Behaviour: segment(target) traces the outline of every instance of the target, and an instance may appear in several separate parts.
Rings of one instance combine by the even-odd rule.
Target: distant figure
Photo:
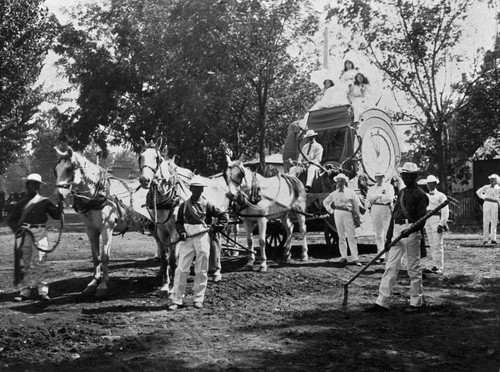
[[[302,149],[302,153],[299,158],[299,161],[307,161],[306,168],[307,170],[306,191],[309,191],[315,178],[317,177],[319,172],[319,168],[313,164],[320,164],[322,159],[323,153],[323,147],[315,140],[317,133],[312,130],[308,130],[304,136],[304,138],[307,142]]]
[[[326,91],[326,90],[332,87],[334,87],[335,84],[334,83],[331,79],[326,79],[325,81],[324,79],[323,86],[323,95]]]
[[[329,108],[339,106],[348,105],[351,103],[349,97],[349,91],[348,87],[341,85],[338,87],[330,87],[325,90],[323,95],[321,99],[317,103],[311,107],[309,111],[314,111],[326,108]],[[307,114],[306,119],[307,121]]]
[[[488,234],[492,245],[493,244],[497,244],[497,235],[498,213],[498,206],[500,202],[500,187],[498,184],[499,177],[496,173],[489,176],[490,184],[482,187],[476,192],[477,196],[483,200],[484,200],[483,207],[483,245],[488,244]]]
[[[384,250],[384,240],[390,223],[394,196],[394,187],[389,183],[383,183],[384,176],[384,172],[376,172],[375,174],[376,184],[370,187],[368,191],[367,198],[371,205],[371,213],[375,235],[378,254]],[[384,258],[380,258],[378,262],[382,263],[384,262]],[[387,257],[387,252],[385,256]]]
[[[353,62],[347,59],[344,63],[344,68],[341,72],[339,79],[342,83],[344,85],[347,87],[354,83],[355,76],[358,71],[358,68],[356,68]]]
[[[442,274],[444,269],[444,241],[443,236],[445,231],[448,231],[447,223],[449,216],[449,207],[445,206],[440,212],[431,216],[426,222],[425,229],[428,237],[431,253],[432,267],[429,271],[424,269],[424,272],[431,272],[439,274]],[[427,212],[434,210],[437,206],[447,200],[447,196],[436,188],[439,181],[435,176],[429,175],[426,180],[427,186],[429,191],[427,195],[429,199],[429,204],[427,208]]]
[[[356,73],[354,83],[350,85],[349,96],[351,102],[354,110],[354,122],[360,122],[360,116],[368,107],[369,83],[368,79],[361,73]]]
[[[299,140],[300,134],[302,130],[300,126],[300,121],[293,121],[288,127],[287,137],[283,149],[283,158],[284,172],[287,173],[290,171],[291,161],[297,161],[300,155],[299,148]]]
[[[334,214],[335,225],[337,229],[339,240],[339,248],[341,255],[340,263],[344,265],[347,264],[348,257],[347,242],[348,242],[354,264],[360,266],[357,243],[355,237],[355,228],[354,215],[361,221],[361,213],[359,207],[359,199],[355,191],[346,187],[349,179],[346,175],[341,173],[333,178],[337,185],[337,189],[330,194],[324,199],[323,204],[325,208],[330,215]]]

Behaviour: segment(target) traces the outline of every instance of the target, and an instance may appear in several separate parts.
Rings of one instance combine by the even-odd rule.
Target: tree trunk
[[[264,172],[266,166],[265,157],[266,159],[265,142],[266,129],[265,124],[265,112],[261,112],[259,116],[259,121],[258,125],[259,129],[259,156],[261,171]]]
[[[436,151],[438,166],[438,177],[440,182],[438,187],[440,191],[446,194],[448,193],[447,174],[448,174],[447,169],[447,153],[446,149],[447,143],[442,140],[436,145]]]

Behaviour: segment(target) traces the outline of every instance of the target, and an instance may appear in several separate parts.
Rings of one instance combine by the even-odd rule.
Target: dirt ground
[[[498,371],[500,363],[499,339],[500,279],[498,274],[499,246],[480,246],[479,234],[446,233],[446,267],[444,275],[428,274],[424,280],[426,306],[420,314],[406,314],[404,310],[408,304],[408,277],[401,272],[395,290],[392,310],[382,315],[366,313],[362,310],[375,300],[383,269],[383,265],[375,265],[349,286],[348,307],[342,308],[343,284],[360,269],[355,266],[338,267],[319,236],[310,235],[310,262],[295,261],[282,268],[272,261],[269,272],[244,271],[245,257],[223,256],[223,281],[209,284],[203,310],[193,309],[189,283],[186,308],[171,312],[166,310],[167,301],[159,295],[158,263],[153,260],[155,249],[152,237],[133,232],[115,238],[112,248],[110,294],[104,301],[84,296],[80,293],[89,281],[92,270],[89,245],[81,225],[74,221],[66,225],[60,246],[51,255],[50,264],[51,270],[50,301],[47,305],[34,301],[16,303],[12,300],[17,293],[12,286],[13,237],[4,225],[0,225],[0,335],[0,371],[11,371],[263,371]],[[375,254],[362,254],[362,262],[368,262]],[[55,240],[58,231],[54,227],[50,236]],[[293,255],[299,255],[299,246],[293,248]]]

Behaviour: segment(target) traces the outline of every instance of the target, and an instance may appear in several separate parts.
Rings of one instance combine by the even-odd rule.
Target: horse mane
[[[107,170],[96,164],[92,162],[82,155],[74,151],[73,151],[72,155],[82,169],[82,174],[83,172],[87,178],[91,174],[96,178],[91,180],[95,181],[99,179],[101,174],[108,174]],[[90,170],[90,174],[89,173]]]
[[[282,177],[286,182],[290,189],[294,191],[294,196],[296,199],[299,198],[304,191],[304,187],[301,181],[296,177],[291,175],[285,174],[280,174],[282,175],[278,175],[278,177]]]

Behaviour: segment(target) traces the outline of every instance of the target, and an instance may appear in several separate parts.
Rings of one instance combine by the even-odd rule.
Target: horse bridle
[[[53,169],[56,176],[57,177],[56,167],[63,161],[69,161],[69,162],[71,166],[71,176],[67,179],[66,183],[61,184],[57,184],[55,187],[59,189],[67,189],[71,190],[74,184],[75,172],[80,167],[72,161],[71,158],[67,157],[63,157],[59,159],[59,160],[55,165]]]
[[[70,157],[62,157],[54,167],[54,171],[57,177],[56,168],[59,163],[64,160],[69,162],[71,166],[71,175],[68,179],[66,183],[62,184],[57,184],[55,188],[69,189],[69,193],[74,196],[78,197],[82,197],[84,195],[78,194],[78,190],[72,190],[75,185],[74,179],[75,177],[75,172],[80,169],[81,171],[81,166],[77,163],[73,162]],[[99,193],[99,189],[105,189],[104,184],[106,177],[105,173],[100,172],[98,181],[96,182],[87,178],[89,184],[94,183],[95,187],[94,195],[89,198],[85,197],[83,198],[94,199]],[[84,172],[82,172],[82,177],[84,176]]]
[[[163,160],[160,153],[159,153],[158,149],[154,148],[156,155],[156,167],[154,168],[147,164],[141,164],[141,157],[139,157],[139,169],[142,175],[143,168],[144,169],[150,169],[153,173],[154,176],[156,176],[156,174],[160,168],[161,164],[163,161]]]
[[[229,167],[230,169],[236,167],[240,170],[241,174],[242,172],[242,177],[241,181],[237,181],[230,177],[229,180],[233,182],[238,186],[241,187],[241,185],[246,177],[246,173],[244,168],[242,165],[238,164],[233,164]]]

